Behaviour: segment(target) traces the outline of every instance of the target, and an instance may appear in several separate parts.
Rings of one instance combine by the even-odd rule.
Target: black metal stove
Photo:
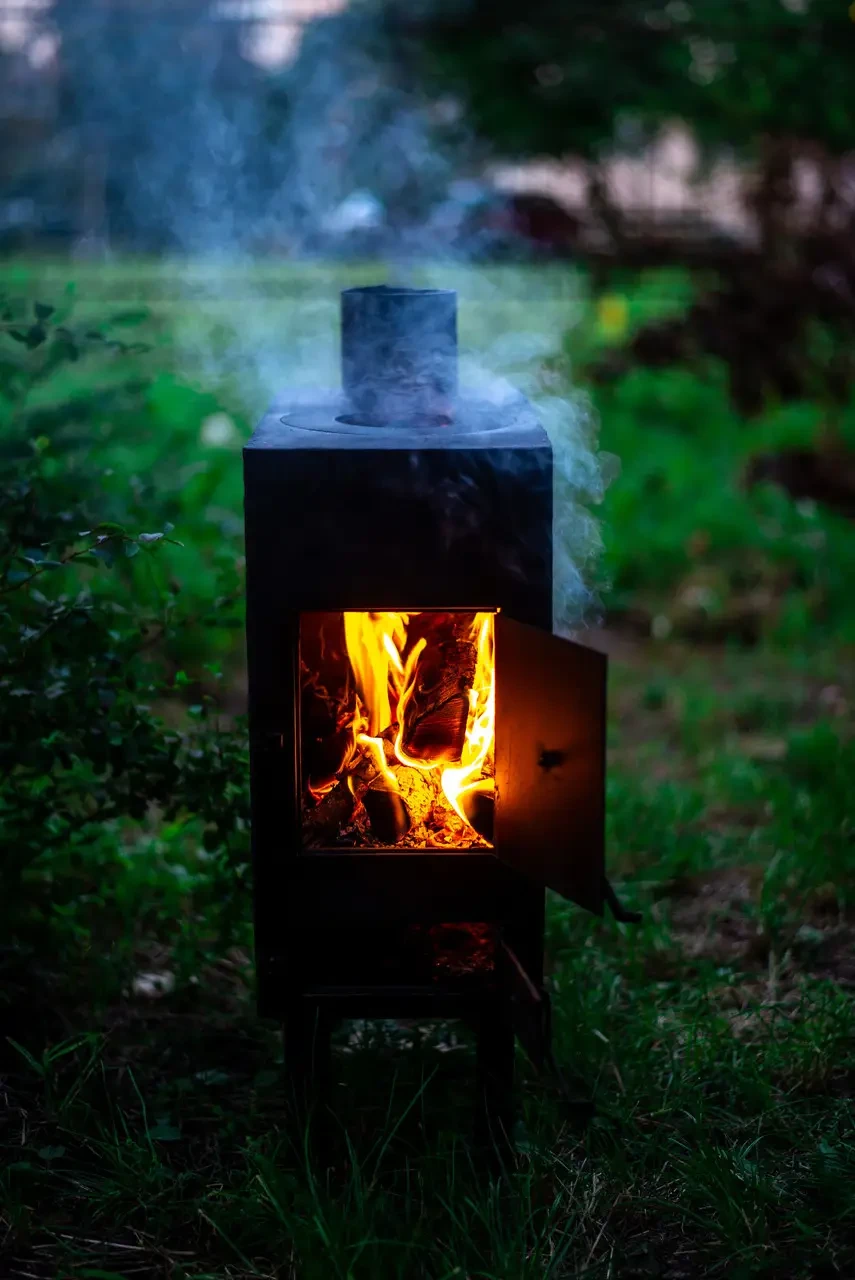
[[[260,1011],[284,1020],[287,1065],[298,1086],[327,1079],[329,1027],[340,1017],[463,1017],[477,1027],[480,1098],[502,1125],[508,1124],[516,1033],[536,1063],[548,1053],[548,1010],[543,985],[544,887],[601,915],[606,893],[603,852],[606,659],[599,653],[551,634],[553,463],[549,439],[523,397],[468,398],[457,391],[456,294],[381,287],[345,291],[342,306],[343,392],[282,399],[271,407],[245,449],[247,605],[256,943]]]

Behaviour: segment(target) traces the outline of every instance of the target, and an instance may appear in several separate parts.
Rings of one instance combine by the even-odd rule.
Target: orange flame
[[[419,659],[428,642],[422,637],[406,652],[410,614],[390,612],[344,612],[345,645],[356,684],[356,707],[353,724],[354,751],[366,750],[390,787],[398,791],[398,783],[385,758],[382,736],[396,723],[394,753],[402,764],[428,772],[439,768],[442,760],[416,759],[408,754],[403,744],[405,713],[416,687]],[[494,779],[484,773],[493,760],[495,719],[494,614],[475,613],[471,634],[477,653],[474,681],[469,693],[469,707],[463,748],[459,764],[444,767],[440,779],[442,790],[456,813],[471,828],[462,803],[468,793],[494,791]]]
[[[462,819],[470,825],[462,806],[463,795],[473,791],[490,792],[494,790],[494,779],[481,779],[482,770],[493,747],[495,728],[495,678],[493,614],[478,614],[473,625],[473,631],[477,630],[477,659],[475,677],[469,696],[469,712],[464,746],[460,764],[444,770],[441,779],[443,790],[451,805]]]
[[[399,649],[405,643],[408,614],[344,612],[344,621],[346,647],[356,682],[358,716],[354,728],[354,740],[363,728],[367,728],[370,736],[375,737],[391,725],[392,719],[389,695],[390,661],[397,672],[402,669]]]
[[[422,760],[410,757],[403,748],[404,720],[407,707],[412,697],[416,683],[418,658],[426,646],[426,642],[423,637],[416,644],[408,656],[403,672],[402,686],[397,708],[398,729],[395,742],[395,751],[399,760],[406,765],[428,771],[437,767],[440,762]]]
[[[395,791],[399,790],[397,779],[387,764],[382,739],[364,734],[359,734],[356,740],[358,744],[364,746],[371,757],[375,767],[382,776],[390,790]]]

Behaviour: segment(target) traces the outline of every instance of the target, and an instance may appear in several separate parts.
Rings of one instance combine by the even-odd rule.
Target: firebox
[[[463,1017],[477,1028],[479,1092],[484,1112],[507,1124],[516,1035],[537,1063],[548,1053],[548,1009],[543,980],[544,891],[547,887],[599,915],[606,899],[603,844],[606,661],[601,652],[553,635],[553,461],[548,437],[525,398],[498,388],[472,396],[458,390],[456,295],[451,291],[377,287],[346,290],[342,296],[342,390],[286,396],[272,405],[245,449],[247,609],[255,926],[260,1011],[284,1021],[286,1062],[296,1084],[328,1079],[328,1035],[337,1018]]]

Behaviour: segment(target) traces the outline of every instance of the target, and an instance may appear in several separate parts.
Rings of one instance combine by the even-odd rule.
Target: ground
[[[823,416],[814,406],[774,407],[755,425],[735,418],[716,371],[630,376],[596,398],[602,449],[620,456],[622,471],[599,510],[606,550],[597,573],[611,663],[608,858],[611,878],[644,919],[637,928],[594,919],[551,898],[547,954],[554,1008],[556,1054],[575,1105],[519,1058],[522,1108],[514,1166],[502,1180],[469,1142],[472,1049],[456,1027],[358,1026],[343,1029],[335,1053],[339,1131],[331,1170],[314,1172],[285,1118],[276,1028],[254,1017],[248,928],[224,951],[194,906],[205,863],[169,832],[127,833],[108,886],[94,884],[70,915],[81,936],[73,969],[60,972],[47,951],[7,997],[14,1014],[0,1077],[0,1275],[27,1277],[376,1278],[668,1277],[846,1277],[855,1274],[855,939],[852,794],[855,613],[847,596],[855,539],[850,522],[770,488],[748,494],[739,481],[751,451],[811,440]],[[239,442],[256,401],[283,369],[299,377],[307,343],[329,323],[337,272],[303,269],[271,276],[214,275],[123,264],[111,274],[76,270],[82,307],[127,306],[152,295],[163,374],[152,410],[153,437],[130,458],[112,444],[120,472],[181,466],[187,528],[239,545]],[[482,353],[547,394],[560,389],[587,422],[576,371],[596,338],[596,311],[573,273],[501,271],[468,279],[462,327]],[[685,284],[660,277],[632,283],[629,319],[680,305]],[[19,266],[17,285],[51,291],[68,268]],[[174,564],[204,592],[206,561],[191,537]],[[243,697],[235,635],[224,655],[235,708]],[[301,334],[286,325],[297,298],[317,296]],[[222,357],[241,324],[252,336],[229,362]],[[501,335],[527,333],[509,349]]]

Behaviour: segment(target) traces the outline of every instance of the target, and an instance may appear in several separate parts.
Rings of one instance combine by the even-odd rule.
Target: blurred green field
[[[437,268],[410,272],[416,283],[453,284],[459,290],[461,347],[473,361],[519,385],[535,398],[566,397],[585,443],[598,430],[600,449],[619,458],[621,473],[598,511],[606,550],[596,572],[604,604],[612,613],[640,611],[662,636],[721,639],[757,637],[791,649],[855,642],[855,617],[848,590],[855,571],[855,551],[849,522],[809,501],[797,503],[771,485],[745,492],[740,482],[749,457],[776,449],[815,445],[829,426],[825,411],[811,402],[773,406],[756,422],[739,419],[728,400],[724,371],[711,362],[702,371],[637,369],[610,387],[589,391],[579,370],[614,339],[581,271],[552,265],[543,267]],[[120,259],[116,264],[73,267],[80,317],[149,313],[137,332],[155,347],[151,357],[160,372],[149,395],[150,428],[126,444],[114,438],[106,454],[118,484],[128,474],[174,498],[174,510],[198,527],[200,515],[233,537],[241,503],[241,476],[235,453],[273,395],[286,388],[337,385],[339,288],[378,278],[372,266],[171,264]],[[626,307],[627,333],[648,320],[679,311],[692,296],[689,278],[674,272],[652,272],[615,293]],[[55,297],[68,283],[69,267],[58,264],[5,264],[0,283]],[[81,368],[76,385],[51,384],[51,395],[86,394],[90,372]],[[855,442],[855,404],[833,424],[845,442]],[[229,415],[211,426],[202,425],[219,411]]]
[[[337,1059],[339,1106],[349,1125],[333,1171],[315,1178],[286,1134],[273,1031],[252,1016],[248,889],[237,946],[219,950],[204,849],[193,826],[112,828],[77,874],[80,889],[63,903],[61,925],[80,944],[72,983],[52,972],[64,1011],[24,1045],[10,1078],[0,1203],[16,1274],[63,1275],[177,1277],[431,1277],[829,1277],[855,1274],[855,859],[853,855],[855,535],[851,522],[767,485],[747,492],[740,482],[748,457],[770,449],[815,443],[827,424],[816,405],[773,406],[753,424],[732,413],[721,369],[632,372],[606,390],[585,387],[584,363],[617,337],[582,272],[556,266],[415,272],[416,282],[453,283],[461,293],[461,343],[475,358],[542,399],[562,398],[580,441],[620,458],[621,470],[596,512],[605,548],[595,573],[611,656],[608,864],[625,897],[645,913],[637,931],[550,902],[548,941],[557,1052],[577,1093],[597,1106],[586,1128],[566,1112],[555,1088],[520,1061],[525,1122],[518,1135],[519,1170],[495,1185],[472,1157],[465,1128],[469,1049],[442,1028],[424,1037],[390,1025],[343,1034]],[[75,280],[75,315],[149,344],[129,365],[96,354],[45,381],[32,407],[52,429],[77,432],[86,463],[101,470],[101,501],[173,524],[183,547],[167,548],[154,568],[129,560],[120,588],[152,604],[178,594],[201,622],[171,640],[162,660],[204,688],[211,663],[223,666],[227,714],[242,711],[240,447],[273,392],[335,379],[337,289],[375,278],[370,267],[120,262],[113,264],[3,263],[0,290],[54,301]],[[688,278],[660,273],[625,283],[628,328],[686,305]],[[855,407],[835,427],[855,441]],[[224,569],[238,585],[235,597],[219,596]],[[138,979],[168,974],[162,996]]]

